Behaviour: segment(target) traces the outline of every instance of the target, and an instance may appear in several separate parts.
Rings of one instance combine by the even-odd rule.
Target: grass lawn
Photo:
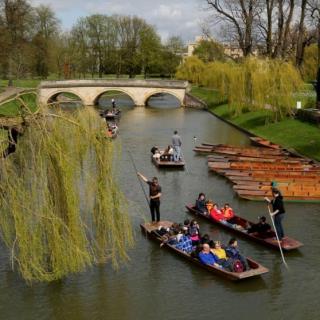
[[[1,104],[0,107],[0,116],[6,116],[13,117],[19,115],[19,114],[21,110],[21,103],[17,100],[12,100],[12,101],[5,103]],[[36,100],[37,98],[35,94],[31,93],[26,93],[21,96],[22,99],[30,109],[34,113],[37,109],[37,105]]]
[[[268,119],[271,111],[263,110],[248,112],[236,117],[232,116],[232,111],[229,105],[225,104],[217,106],[211,105],[217,95],[216,91],[202,88],[197,88],[191,93],[203,100],[208,102],[209,110],[213,113],[257,135],[279,144],[287,148],[292,148],[302,154],[320,161],[320,128],[315,125],[289,118],[283,120],[276,123],[270,123]]]

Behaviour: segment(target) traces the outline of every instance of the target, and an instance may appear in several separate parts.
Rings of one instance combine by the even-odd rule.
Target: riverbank
[[[320,161],[320,128],[316,126],[296,119],[288,118],[275,123],[270,122],[270,111],[266,110],[261,110],[248,112],[236,117],[233,114],[231,108],[219,95],[217,91],[207,88],[193,87],[190,93],[205,101],[208,105],[208,111],[224,120],[229,122],[256,135],[263,137],[286,148],[294,149],[298,152],[309,157]]]
[[[18,116],[22,114],[22,108],[24,104],[31,112],[35,112],[37,109],[37,96],[35,92],[28,90],[23,89],[17,90],[10,89],[12,90],[7,90],[1,93],[0,94],[0,117],[14,117]],[[26,109],[23,113],[29,113]]]

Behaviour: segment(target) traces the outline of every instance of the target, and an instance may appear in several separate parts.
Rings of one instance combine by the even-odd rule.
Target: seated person
[[[193,249],[192,242],[190,235],[189,235],[187,230],[184,230],[182,236],[176,245],[176,248],[185,252],[189,254],[191,253]]]
[[[229,244],[225,251],[226,251],[227,257],[228,257],[235,261],[235,260],[239,260],[241,263],[243,267],[244,271],[249,270],[250,268],[247,261],[246,257],[243,256],[238,249],[238,244],[236,239],[235,238],[231,238],[233,239],[230,239]]]
[[[153,156],[155,153],[158,149],[156,146],[153,146],[150,151],[152,154]]]
[[[170,145],[164,150],[163,155],[163,156],[167,157],[168,162],[169,161],[173,161],[173,147]]]
[[[175,245],[176,245],[178,241],[177,240],[177,235],[175,231],[171,230],[169,232],[164,235],[163,235],[161,244],[160,245],[161,248],[164,244]]]
[[[221,210],[219,209],[217,204],[214,204],[212,210],[211,208],[210,214],[211,218],[217,221],[221,221],[226,219],[225,218]]]
[[[196,210],[202,213],[207,213],[207,209],[205,195],[204,193],[200,193],[197,200],[196,199],[195,208]]]
[[[190,224],[188,232],[190,236],[192,241],[192,245],[194,246],[198,244],[199,244],[200,240],[200,228],[196,220],[192,220]]]
[[[210,213],[210,212],[213,207],[213,201],[212,200],[208,200],[206,203],[207,212]]]
[[[201,245],[202,244],[206,243],[210,245],[210,241],[211,242],[210,238],[208,234],[206,234],[202,236],[200,240]]]
[[[221,245],[220,241],[214,241],[213,243],[214,247],[211,250],[211,251],[218,259],[218,264],[222,265],[227,270],[232,272],[233,271],[232,264],[233,261],[227,257],[226,252],[221,246]]]
[[[259,222],[255,224],[252,224],[250,228],[249,228],[247,232],[250,233],[255,233],[260,236],[265,238],[273,235],[269,234],[272,232],[271,227],[266,221],[266,217],[264,216],[263,216],[259,218]]]
[[[157,149],[153,155],[152,157],[157,160],[159,160],[161,156],[161,154],[159,150]]]
[[[210,246],[207,244],[203,244],[202,250],[200,252],[198,256],[199,259],[202,264],[213,266],[217,267],[222,268],[222,266],[218,264],[218,259],[210,250]]]
[[[190,221],[191,220],[188,219],[184,220],[183,227],[185,230],[188,230],[190,226]]]
[[[215,254],[218,258],[219,259],[227,260],[227,257],[225,249],[222,248],[221,245],[220,241],[215,241],[213,242],[214,246],[211,250],[211,252]]]
[[[224,216],[225,220],[229,221],[230,220],[234,217],[234,212],[233,210],[228,203],[225,203],[224,207],[221,210]]]

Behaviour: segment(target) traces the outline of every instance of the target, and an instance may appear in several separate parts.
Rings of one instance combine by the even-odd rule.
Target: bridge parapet
[[[100,79],[96,80],[73,80],[51,81],[42,81],[38,87],[39,97],[39,102],[42,104],[47,104],[50,99],[61,92],[69,92],[75,94],[82,100],[85,105],[95,105],[99,96],[106,92],[114,90],[122,92],[130,96],[136,105],[145,105],[150,96],[157,93],[167,93],[173,95],[179,100],[181,105],[183,105],[186,92],[188,85],[188,81],[168,80],[153,80],[119,79],[111,79],[105,80]]]

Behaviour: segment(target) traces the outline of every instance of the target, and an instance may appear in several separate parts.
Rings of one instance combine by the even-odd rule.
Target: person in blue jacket
[[[214,266],[217,267],[222,268],[222,266],[218,264],[218,260],[220,260],[210,251],[210,247],[209,244],[205,244],[207,243],[203,244],[203,248],[200,252],[198,257],[199,257],[200,262],[206,265]]]

